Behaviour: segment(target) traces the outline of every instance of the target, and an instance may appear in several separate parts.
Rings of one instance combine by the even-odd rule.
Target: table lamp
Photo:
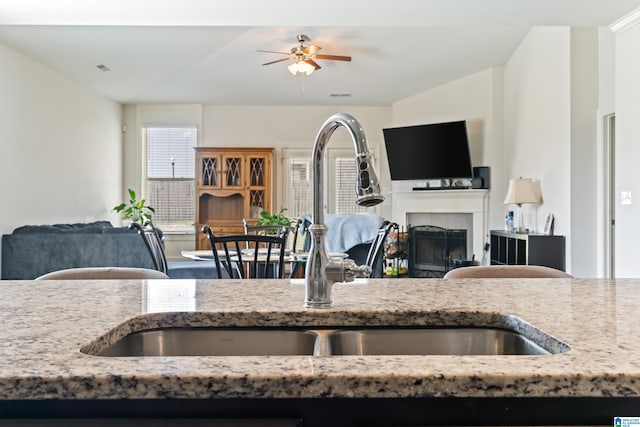
[[[521,204],[539,204],[542,202],[540,193],[535,189],[532,178],[521,178],[510,179],[507,194],[504,201],[504,204],[517,204],[518,227],[516,232],[520,232],[521,233],[525,231],[524,223],[521,211]]]

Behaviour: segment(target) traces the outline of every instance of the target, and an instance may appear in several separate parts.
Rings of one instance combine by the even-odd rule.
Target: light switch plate
[[[621,191],[621,205],[631,205],[632,203],[632,192],[630,191]]]

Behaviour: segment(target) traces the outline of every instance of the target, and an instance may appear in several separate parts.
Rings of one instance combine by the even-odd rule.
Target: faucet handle
[[[339,260],[330,260],[326,268],[327,278],[332,284],[336,282],[352,282],[357,277],[369,277],[372,271],[370,267],[365,265],[361,266],[357,265],[352,259],[341,259]]]
[[[354,261],[349,259],[344,259],[344,273],[345,279],[347,278],[349,279],[344,281],[353,281],[357,277],[369,277],[372,272],[372,268],[366,265],[358,266]]]
[[[366,265],[361,265],[363,266],[358,266],[357,277],[365,278],[370,277],[373,271],[371,267]]]

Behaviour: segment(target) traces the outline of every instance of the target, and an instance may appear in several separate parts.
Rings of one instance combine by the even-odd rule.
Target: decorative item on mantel
[[[542,203],[542,198],[540,192],[535,188],[532,178],[521,178],[510,179],[507,194],[504,201],[504,205],[513,204],[517,204],[517,212],[518,224],[514,231],[518,233],[527,233],[528,229],[524,225],[521,209],[522,204],[538,204]]]

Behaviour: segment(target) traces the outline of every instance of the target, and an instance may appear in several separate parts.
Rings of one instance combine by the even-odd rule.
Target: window
[[[165,232],[194,232],[195,210],[195,156],[193,148],[197,145],[197,127],[148,127],[143,129],[143,138],[146,149],[146,189],[145,196],[147,203],[155,209],[154,224]]]
[[[356,205],[355,200],[356,171],[355,156],[352,149],[328,148],[325,154],[324,197],[327,212],[334,213],[358,213],[375,212],[377,208],[367,208]],[[306,214],[310,214],[312,210],[312,173],[311,154],[310,150],[285,149],[283,153],[283,202],[289,217],[300,217]]]

